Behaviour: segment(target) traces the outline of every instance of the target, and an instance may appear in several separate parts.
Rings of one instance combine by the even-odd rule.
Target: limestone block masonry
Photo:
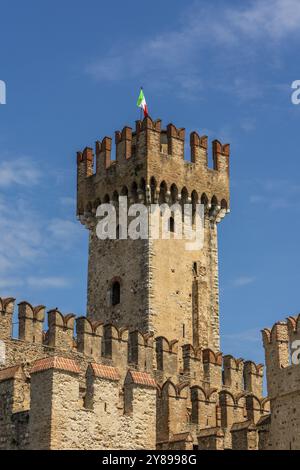
[[[56,309],[48,309],[47,331],[44,327],[46,307],[22,301],[15,312],[15,298],[0,298],[0,449],[184,449],[236,449],[299,448],[299,367],[289,365],[289,341],[299,336],[299,318],[290,317],[287,323],[279,323],[271,330],[264,331],[269,398],[263,396],[263,365],[224,354],[220,351],[217,225],[229,211],[229,145],[214,141],[212,145],[213,168],[208,167],[208,138],[192,132],[190,136],[190,161],[185,160],[185,130],[170,124],[163,130],[160,120],[154,121],[149,117],[137,122],[135,132],[128,126],[115,133],[116,151],[112,151],[112,139],[108,137],[96,142],[95,152],[89,146],[77,154],[77,217],[89,231],[87,316],[64,315]],[[204,207],[204,247],[196,251],[186,251],[184,241],[172,237],[168,240],[99,240],[96,234],[96,210],[100,203],[112,202],[118,211],[118,195],[127,196],[129,206],[135,202],[152,203],[202,203]],[[18,316],[19,329],[18,338],[11,335],[14,314]]]
[[[267,426],[268,436],[266,443],[269,449],[284,450],[300,450],[300,364],[293,363],[292,359],[293,343],[300,340],[300,315],[287,317],[287,321],[278,322],[270,329],[266,328],[262,332],[265,351],[265,357],[267,372],[267,383],[270,400],[271,416]],[[299,363],[300,349],[298,345],[299,354],[297,359]]]
[[[0,368],[0,449],[149,449],[236,448],[243,442],[243,448],[253,448],[253,442],[258,442],[258,429],[253,425],[269,414],[268,400],[262,398],[262,366],[230,356],[225,356],[208,348],[194,348],[192,344],[186,344],[180,347],[177,339],[169,340],[162,336],[154,337],[150,334],[98,322],[84,317],[64,316],[57,310],[48,310],[48,330],[41,335],[36,334],[44,320],[45,307],[35,307],[26,302],[21,302],[18,309],[19,327],[19,338],[11,338],[14,299],[0,299],[0,339],[5,346],[5,359]],[[251,435],[247,441],[245,426],[251,424]],[[24,339],[24,329],[29,332]]]
[[[217,225],[229,210],[229,145],[222,145],[218,140],[213,142],[213,168],[208,168],[208,144],[206,136],[199,136],[195,131],[190,134],[190,161],[185,160],[185,130],[176,128],[172,123],[162,130],[160,120],[154,121],[148,117],[141,121],[137,121],[135,132],[128,126],[115,133],[116,151],[112,151],[111,138],[107,137],[96,143],[95,154],[92,148],[87,147],[77,155],[77,216],[89,230],[88,302],[87,309],[88,318],[105,322],[113,322],[121,326],[140,329],[144,333],[175,337],[183,344],[188,342],[198,347],[210,347],[215,350],[220,350],[219,325],[219,303],[217,237]],[[194,208],[197,203],[205,205],[205,221],[204,248],[196,251],[186,251],[186,241],[173,238],[169,240],[100,240],[96,234],[96,209],[100,203],[112,202],[118,211],[118,199],[120,195],[128,197],[128,205],[138,202],[146,204],[158,204],[191,203]],[[121,302],[115,305],[111,302],[110,290],[115,280],[121,284]],[[116,160],[111,159],[115,152]]]

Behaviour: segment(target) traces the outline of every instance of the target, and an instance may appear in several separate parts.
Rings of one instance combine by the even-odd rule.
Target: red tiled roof
[[[34,373],[51,369],[56,369],[75,373],[79,373],[80,369],[78,365],[74,360],[62,357],[55,356],[49,357],[36,361],[33,365],[30,372]]]
[[[152,387],[156,387],[156,383],[154,379],[151,376],[151,375],[145,372],[141,372],[135,371],[131,370],[133,371],[129,371],[130,376],[131,374],[132,382],[136,384],[141,385]]]
[[[21,367],[20,365],[16,365],[16,366],[11,367],[0,370],[0,381],[3,381],[14,378],[19,370],[21,370],[23,374],[23,372]]]
[[[90,365],[94,376],[96,377],[109,379],[112,380],[119,380],[120,376],[117,368],[110,366],[105,365],[96,363],[91,363]]]

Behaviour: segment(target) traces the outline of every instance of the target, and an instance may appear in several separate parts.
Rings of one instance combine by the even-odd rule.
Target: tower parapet
[[[266,328],[262,331],[263,343],[265,350],[265,355],[267,375],[268,393],[271,398],[274,390],[277,395],[277,388],[279,383],[278,379],[281,374],[282,376],[282,370],[286,369],[290,364],[289,345],[288,327],[286,322],[276,322],[273,326],[271,330]]]
[[[300,314],[299,314],[295,316],[291,316],[287,318],[287,321],[289,338],[290,343],[293,343],[293,341],[299,341],[300,339]]]
[[[71,314],[63,315],[61,313],[58,309],[48,311],[48,320],[49,328],[47,337],[49,346],[58,347],[64,349],[73,349],[73,336],[74,327],[75,315]]]
[[[185,129],[179,129],[173,124],[168,124],[166,129],[162,129],[160,120],[154,121],[148,116],[142,121],[137,121],[135,131],[126,125],[121,131],[115,131],[115,140],[116,150],[112,151],[112,138],[105,136],[102,141],[96,141],[95,152],[90,146],[77,153],[77,214],[83,222],[87,216],[97,208],[100,202],[108,202],[104,199],[112,200],[114,191],[121,195],[122,189],[126,188],[129,196],[135,197],[136,184],[143,197],[143,202],[147,201],[146,194],[147,190],[154,192],[160,188],[160,183],[164,182],[169,190],[174,183],[179,189],[186,188],[190,197],[193,191],[197,191],[199,199],[204,192],[209,204],[214,196],[221,208],[229,210],[229,166],[230,148],[229,144],[222,145],[217,139],[212,142],[213,169],[209,168],[207,155],[208,143],[207,136],[200,136],[196,131],[190,134],[190,158],[185,161]],[[154,202],[154,193],[150,202]],[[154,180],[156,188],[152,188]]]
[[[40,305],[35,307],[24,301],[18,304],[19,310],[18,309],[19,329],[19,337],[21,340],[39,343],[43,343],[43,326],[45,315],[45,307]]]
[[[267,384],[271,410],[270,431],[268,442],[269,447],[273,449],[300,449],[300,439],[298,431],[300,427],[300,368],[299,315],[295,317],[288,317],[287,321],[276,322],[272,329],[265,328],[262,332],[265,355],[267,374]]]
[[[249,392],[254,394],[255,396],[259,397],[263,396],[263,372],[264,368],[263,364],[257,364],[252,361],[245,361],[244,363],[243,376],[245,389]]]
[[[12,315],[13,317],[15,299],[10,297],[11,298],[0,298],[0,339],[7,339],[11,337],[12,333]]]
[[[78,317],[76,320],[76,324],[77,346],[78,351],[84,354],[84,355],[93,357],[97,362],[101,356],[102,351],[103,337],[103,326],[101,322],[93,322],[85,317]]]
[[[244,380],[243,372],[244,370],[244,363],[242,359],[236,359],[230,355],[223,356],[224,372],[224,384],[232,390],[240,390],[243,388]]]

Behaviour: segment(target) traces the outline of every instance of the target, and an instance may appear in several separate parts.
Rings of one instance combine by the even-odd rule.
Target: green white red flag
[[[139,96],[137,102],[137,106],[143,110],[144,116],[144,117],[148,116],[148,109],[146,101],[144,94],[143,89],[141,88]]]

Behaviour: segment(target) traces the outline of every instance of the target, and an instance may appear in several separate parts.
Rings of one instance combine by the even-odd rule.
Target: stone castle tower
[[[115,133],[116,151],[112,150],[112,140],[109,136],[96,143],[95,156],[92,149],[87,147],[77,155],[77,215],[89,230],[88,304],[87,311],[88,318],[140,330],[146,333],[177,338],[181,344],[186,343],[219,351],[219,314],[217,224],[229,210],[229,145],[222,145],[218,140],[213,142],[213,168],[208,168],[207,137],[192,132],[190,136],[190,161],[185,160],[185,129],[177,129],[172,123],[162,130],[160,120],[154,121],[148,117],[141,121],[137,121],[135,132],[129,126]],[[175,203],[201,203],[205,205],[204,248],[197,251],[186,251],[186,241],[172,238],[168,240],[133,240],[129,239],[99,240],[96,234],[95,213],[99,203],[113,202],[117,209],[119,195],[128,195],[128,205],[138,202],[146,204],[165,203],[171,205]]]
[[[184,449],[256,449],[296,447],[300,445],[290,437],[282,441],[281,430],[287,435],[285,387],[281,385],[282,377],[286,380],[293,392],[298,390],[299,368],[279,370],[286,365],[287,339],[279,328],[265,332],[267,375],[273,409],[281,412],[272,419],[269,399],[263,396],[263,365],[220,352],[217,225],[229,210],[229,146],[214,140],[212,147],[213,168],[209,168],[207,138],[192,131],[190,138],[190,160],[185,160],[185,131],[170,124],[163,130],[160,122],[147,117],[142,121],[137,121],[135,133],[128,126],[116,134],[116,159],[109,136],[97,143],[95,151],[88,147],[77,154],[77,216],[89,230],[89,251],[87,316],[64,315],[57,309],[49,309],[45,326],[45,306],[34,306],[24,300],[18,304],[18,338],[12,334],[15,299],[0,297],[0,449]],[[122,239],[124,227],[119,226],[117,240],[100,240],[96,233],[97,218],[96,213],[100,203],[112,202],[118,211],[118,195],[127,196],[129,208],[134,202],[169,204],[202,203],[204,207],[204,244],[201,250],[186,250],[186,240],[177,239],[170,232],[170,239]],[[299,319],[290,320],[290,335],[299,334]],[[299,415],[294,425],[299,429]],[[291,407],[288,416],[295,412]]]

